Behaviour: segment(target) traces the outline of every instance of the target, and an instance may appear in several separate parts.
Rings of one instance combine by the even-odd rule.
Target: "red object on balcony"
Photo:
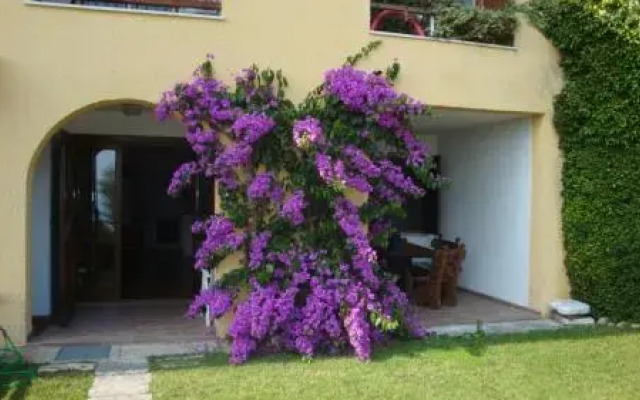
[[[385,9],[376,14],[371,23],[370,29],[375,32],[383,21],[388,18],[401,18],[413,29],[413,33],[418,36],[425,36],[425,32],[420,23],[416,18],[407,11]]]
[[[481,8],[493,10],[499,10],[504,8],[506,4],[506,0],[477,0],[477,6]]]

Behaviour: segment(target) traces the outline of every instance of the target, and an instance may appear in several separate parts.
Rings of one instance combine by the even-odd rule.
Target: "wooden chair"
[[[448,247],[449,253],[446,261],[447,265],[442,281],[442,303],[447,306],[457,306],[457,293],[458,279],[462,269],[462,264],[466,256],[466,248],[464,244],[457,239],[455,247]]]
[[[416,304],[435,309],[441,308],[442,304],[442,284],[449,265],[450,251],[449,247],[443,247],[435,251],[434,259],[432,269],[426,273],[425,271],[415,272],[413,279],[413,298]]]
[[[462,263],[466,257],[466,249],[464,244],[458,238],[453,242],[445,240],[444,241],[441,236],[433,240],[432,245],[435,251],[431,270],[427,272],[414,270],[414,297],[419,305],[424,305],[436,309],[440,308],[442,305],[451,306],[457,306],[457,294],[458,278],[462,269]]]

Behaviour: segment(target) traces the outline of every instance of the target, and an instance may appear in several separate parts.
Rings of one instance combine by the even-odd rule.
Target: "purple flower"
[[[284,196],[284,190],[281,185],[273,185],[270,195],[271,201],[274,203],[278,204],[283,201],[282,200]]]
[[[269,173],[257,173],[249,185],[247,190],[247,194],[249,198],[253,201],[260,199],[269,197],[269,196],[274,179],[273,174]]]
[[[368,193],[373,191],[373,188],[369,182],[364,177],[356,176],[352,176],[346,179],[346,185],[364,193]]]
[[[365,113],[375,110],[378,106],[391,102],[397,98],[397,94],[389,84],[384,77],[357,70],[350,66],[345,66],[338,69],[331,70],[325,74],[325,87],[328,93],[335,96],[343,102],[348,109]]]
[[[216,132],[209,130],[205,130],[197,126],[188,129],[186,134],[186,138],[191,147],[194,152],[201,157],[207,157],[209,152],[211,152],[215,147],[217,143],[218,138]]]
[[[265,231],[256,235],[252,240],[250,245],[249,256],[249,268],[255,269],[259,267],[264,261],[266,248],[271,237],[271,232]]]
[[[339,186],[346,184],[347,177],[346,170],[344,163],[342,160],[338,160],[334,163],[333,168],[333,183]]]
[[[350,343],[353,347],[357,356],[361,360],[368,360],[371,355],[371,328],[369,323],[367,320],[367,312],[361,307],[353,307],[345,320],[345,326],[347,330]]]
[[[191,184],[192,177],[199,172],[198,165],[194,162],[188,162],[183,164],[174,172],[168,188],[167,193],[171,196],[176,196],[187,186]]]
[[[245,236],[243,233],[236,233],[233,223],[228,218],[221,216],[215,215],[203,222],[196,222],[192,227],[192,232],[200,234],[204,234],[204,239],[195,256],[196,261],[194,267],[198,269],[213,268],[214,257],[221,252],[236,250],[243,244]]]
[[[262,137],[271,131],[275,125],[274,121],[264,113],[258,114],[246,114],[237,119],[232,126],[231,129],[235,134],[237,139],[247,144],[254,144]]]
[[[331,158],[325,154],[321,153],[316,154],[315,162],[316,168],[320,176],[324,181],[328,183],[333,180],[333,168]]]
[[[407,165],[419,166],[424,164],[426,158],[430,150],[429,145],[417,139],[413,133],[409,130],[405,129],[401,129],[396,132],[397,137],[401,139],[405,144],[408,154],[407,161]]]
[[[393,335],[425,335],[420,322],[411,312],[406,295],[388,278],[378,272],[377,256],[369,240],[377,234],[385,234],[390,230],[384,214],[372,222],[368,233],[356,206],[344,197],[332,198],[333,219],[339,228],[337,242],[331,241],[331,251],[312,245],[305,235],[321,227],[315,220],[305,221],[305,212],[312,193],[298,189],[287,195],[292,187],[305,187],[291,168],[307,169],[310,157],[319,177],[318,184],[340,190],[347,186],[368,194],[368,201],[373,208],[386,202],[404,202],[408,196],[420,196],[424,191],[402,172],[404,168],[384,158],[390,154],[399,155],[407,166],[423,166],[428,157],[429,147],[418,140],[410,128],[411,116],[423,113],[426,107],[413,99],[397,92],[385,78],[346,66],[326,73],[322,91],[317,93],[326,112],[319,110],[320,120],[308,115],[293,122],[291,134],[294,146],[309,151],[302,153],[289,147],[279,148],[281,166],[256,174],[255,164],[274,165],[268,159],[272,154],[263,146],[288,143],[277,137],[266,139],[276,128],[276,120],[302,110],[290,108],[279,87],[284,80],[274,72],[274,80],[266,79],[270,72],[252,68],[241,71],[232,91],[222,82],[211,76],[210,64],[203,64],[189,81],[181,83],[163,94],[155,112],[160,120],[176,116],[185,128],[187,141],[196,159],[179,167],[173,176],[167,192],[175,194],[198,174],[215,181],[230,199],[246,197],[257,204],[248,205],[246,226],[236,227],[228,216],[216,215],[193,224],[192,231],[203,238],[195,256],[195,268],[212,270],[223,257],[242,248],[247,252],[242,264],[249,296],[235,308],[229,332],[232,341],[230,359],[231,363],[244,363],[254,352],[290,350],[306,356],[354,351],[360,360],[369,360],[374,345]],[[219,318],[233,308],[234,292],[217,287],[201,292],[189,307],[188,316],[196,316],[204,306],[210,310],[212,318]],[[337,137],[322,131],[339,121],[354,133]],[[398,323],[398,330],[391,329],[378,323],[379,319]],[[297,228],[283,235],[283,219]],[[228,209],[223,201],[223,212],[237,211]]]
[[[355,248],[354,264],[360,272],[362,277],[368,280],[374,286],[378,283],[374,275],[372,263],[376,263],[377,255],[371,246],[359,216],[356,206],[348,200],[344,198],[338,198],[334,205],[334,218],[347,237],[352,246]]]
[[[402,169],[398,166],[387,160],[384,160],[379,163],[380,170],[381,168],[383,178],[392,186],[400,190],[405,193],[416,197],[420,197],[424,195],[424,189],[423,189],[416,185],[410,177],[404,175]]]
[[[240,142],[239,144],[231,145],[225,149],[219,157],[214,161],[214,169],[218,171],[226,171],[226,170],[248,165],[253,150],[251,146]]]
[[[301,190],[296,190],[291,197],[286,200],[282,207],[281,216],[289,220],[292,224],[296,226],[302,224],[304,221],[304,217],[303,212],[307,204],[304,198],[304,192]]]
[[[369,231],[368,233],[370,238],[373,238],[381,234],[387,234],[391,228],[391,224],[389,221],[385,220],[374,220],[376,221],[372,221],[369,227]]]
[[[332,161],[331,157],[323,153],[318,153],[315,160],[315,164],[319,175],[324,182],[339,188],[343,188],[347,180],[347,176],[344,164],[342,160]]]
[[[324,140],[322,128],[319,120],[309,116],[305,117],[307,118],[295,122],[293,128],[293,138],[297,147],[302,148],[307,148],[312,144],[322,144]]]
[[[205,306],[209,308],[210,318],[214,319],[222,316],[230,309],[233,303],[232,294],[225,290],[217,288],[212,288],[203,291],[198,295],[195,298],[188,308],[187,315],[190,318],[196,318]]]
[[[369,178],[376,178],[380,176],[380,168],[375,165],[363,151],[359,149],[352,145],[344,147],[343,152],[349,161],[352,166],[360,173],[365,176]]]

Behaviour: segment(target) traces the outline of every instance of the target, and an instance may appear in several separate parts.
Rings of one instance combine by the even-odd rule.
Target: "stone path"
[[[547,319],[539,319],[537,320],[529,320],[505,322],[488,323],[482,324],[482,329],[488,334],[526,333],[527,332],[545,330],[555,330],[563,327],[563,325],[555,321]],[[459,336],[470,333],[476,332],[477,328],[477,324],[462,324],[460,325],[454,325],[438,326],[427,329],[431,332],[441,335]]]
[[[148,370],[148,365],[146,361],[138,363],[99,363],[97,368],[94,382],[92,387],[89,392],[89,400],[151,400],[152,397],[150,391],[151,374]]]
[[[151,374],[148,367],[148,357],[153,356],[192,354],[201,354],[212,351],[224,350],[224,346],[218,341],[209,342],[158,344],[135,344],[115,345],[111,346],[108,358],[56,361],[56,357],[62,348],[61,346],[26,346],[25,353],[31,362],[47,364],[40,369],[40,373],[53,373],[71,370],[95,371],[95,380],[89,392],[89,400],[151,400],[152,396],[150,392]]]

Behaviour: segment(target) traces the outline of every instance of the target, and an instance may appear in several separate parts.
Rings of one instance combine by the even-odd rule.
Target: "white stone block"
[[[72,363],[55,363],[49,364],[42,366],[38,369],[38,373],[42,375],[49,374],[61,373],[66,372],[93,372],[95,368],[95,363],[70,362]]]
[[[576,326],[595,325],[595,319],[591,317],[566,317],[556,313],[553,316],[554,320],[565,326]]]
[[[589,305],[585,303],[575,300],[569,299],[564,300],[555,300],[550,303],[551,308],[559,314],[565,316],[573,316],[588,315],[591,310]]]

